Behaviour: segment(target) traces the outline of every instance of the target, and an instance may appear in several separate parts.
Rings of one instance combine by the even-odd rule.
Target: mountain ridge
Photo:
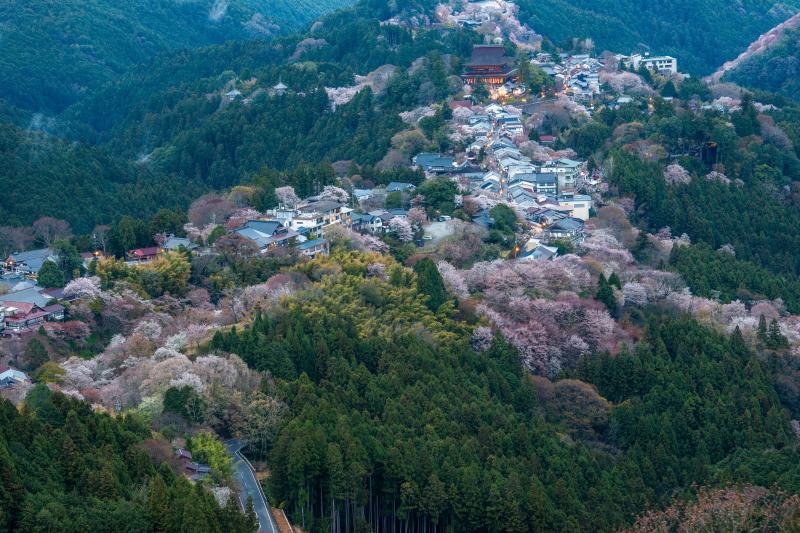
[[[0,26],[3,46],[0,50],[0,78],[5,79],[0,89],[0,98],[17,107],[34,112],[58,114],[89,92],[136,64],[165,51],[216,44],[229,40],[267,38],[301,27],[327,12],[349,4],[351,0],[250,0],[235,3],[219,0],[170,1],[148,0],[127,3],[115,3],[108,0],[38,0],[32,1],[10,0],[7,19]]]
[[[727,73],[734,71],[744,63],[758,55],[763,54],[768,52],[782,41],[787,31],[800,27],[800,12],[763,34],[747,48],[747,49],[734,59],[725,63],[716,71],[705,79],[711,82],[720,82]]]

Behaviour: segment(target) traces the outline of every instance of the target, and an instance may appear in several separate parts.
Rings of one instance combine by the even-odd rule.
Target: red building
[[[479,81],[487,85],[501,85],[513,79],[516,73],[516,69],[514,68],[513,59],[506,56],[504,47],[500,45],[477,45],[473,47],[471,60],[465,67],[465,71],[462,77],[466,83],[473,84]]]
[[[0,335],[7,336],[18,335],[34,331],[47,321],[62,321],[65,317],[65,310],[63,306],[56,304],[40,307],[36,303],[26,302],[3,301],[0,305]]]
[[[163,250],[159,247],[149,247],[130,250],[126,253],[126,260],[130,263],[147,263],[153,261],[160,255]]]

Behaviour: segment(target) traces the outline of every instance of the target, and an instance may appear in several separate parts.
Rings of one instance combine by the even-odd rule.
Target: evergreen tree
[[[435,312],[448,298],[448,294],[442,278],[435,264],[431,259],[426,257],[420,260],[414,265],[413,269],[417,276],[417,289],[420,293],[428,296],[426,304],[428,308]]]
[[[737,134],[741,137],[760,134],[761,128],[758,119],[758,112],[755,107],[754,102],[753,95],[748,92],[742,98],[740,110],[733,113],[731,117],[731,121],[734,125]]]
[[[598,282],[598,290],[594,299],[596,299],[604,304],[608,310],[612,317],[616,317],[618,313],[618,304],[614,293],[613,286],[605,277],[601,272]]]
[[[644,81],[648,84],[652,84],[653,79],[651,73],[649,69],[643,65],[641,65],[638,70],[637,74],[642,77]]]
[[[789,349],[789,344],[788,340],[781,332],[779,323],[773,318],[770,324],[768,334],[766,341],[767,346],[772,349]]]
[[[28,343],[23,353],[23,357],[24,363],[23,368],[30,371],[36,369],[49,360],[49,355],[47,350],[42,341],[37,338],[32,338]]]
[[[667,82],[661,90],[661,96],[668,98],[672,97],[673,98],[677,96],[678,94],[677,90],[672,80],[668,80]]]
[[[64,275],[55,262],[47,260],[42,265],[37,275],[37,283],[41,286],[46,288],[61,287],[65,285]]]
[[[757,329],[757,337],[760,342],[766,345],[769,341],[768,333],[767,324],[765,316],[762,313],[759,318],[759,321]]]
[[[83,262],[76,248],[71,242],[64,240],[59,240],[53,243],[52,247],[56,260],[56,264],[61,271],[65,280],[67,281],[80,276]]]
[[[163,532],[167,530],[168,522],[169,507],[170,503],[166,485],[163,479],[160,475],[155,475],[150,481],[148,489],[146,508],[155,532]]]
[[[473,89],[472,94],[478,102],[486,100],[489,96],[489,92],[484,83],[480,80],[473,84]]]
[[[254,506],[252,497],[248,496],[246,508],[244,514],[245,519],[244,521],[245,527],[245,531],[258,531],[260,526],[259,523],[258,518],[254,510]]]
[[[637,260],[642,261],[647,256],[647,252],[650,246],[648,234],[645,230],[640,230],[637,236],[637,238],[632,248],[631,247],[631,252]]]

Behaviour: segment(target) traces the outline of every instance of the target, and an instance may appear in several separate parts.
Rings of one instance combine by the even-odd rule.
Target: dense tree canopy
[[[656,317],[648,326],[647,340],[630,353],[586,357],[571,380],[556,381],[558,400],[542,392],[549,382],[531,378],[521,369],[519,355],[498,334],[487,351],[475,353],[468,343],[468,325],[426,308],[412,273],[384,257],[353,254],[313,262],[302,269],[313,277],[325,276],[310,289],[285,301],[287,308],[259,311],[251,328],[216,335],[209,348],[237,352],[252,366],[272,372],[291,412],[279,430],[268,458],[273,469],[270,487],[295,522],[319,532],[337,520],[346,531],[370,524],[384,528],[407,523],[472,531],[612,531],[629,522],[647,506],[664,503],[689,486],[733,479],[797,490],[797,458],[787,417],[760,363],[735,334],[730,340],[691,321]],[[765,454],[774,454],[773,467],[747,470]],[[385,262],[385,278],[369,276],[375,261]],[[568,444],[557,435],[565,430],[578,439]]]
[[[779,42],[760,54],[754,54],[732,71],[726,74],[725,79],[747,87],[778,93],[794,99],[800,99],[800,86],[798,82],[797,73],[800,68],[800,30],[789,30]]]
[[[205,0],[197,2],[163,2],[159,0],[143,0],[121,3],[104,0],[39,0],[33,1],[11,0],[5,3],[4,44],[0,52],[0,76],[4,81],[0,91],[0,97],[19,107],[36,112],[59,112],[82,97],[87,90],[95,89],[133,65],[165,51],[202,46],[236,39],[263,38],[301,27],[322,14],[350,3],[346,0],[307,1],[303,0],[249,0],[234,3]]]
[[[654,2],[645,0],[624,0],[602,1],[548,0],[542,1],[520,0],[520,19],[559,45],[573,38],[591,38],[597,49],[628,53],[643,44],[655,55],[669,54],[678,57],[681,70],[697,75],[709,73],[726,61],[734,58],[761,34],[790,17],[797,4],[792,2],[779,3],[772,0],[761,0],[751,3],[739,10],[731,10],[728,2],[720,0]]]
[[[225,508],[220,508],[212,495],[199,484],[193,487],[186,479],[173,473],[165,462],[161,467],[148,456],[159,444],[149,440],[150,430],[132,415],[118,418],[93,413],[89,405],[50,391],[43,385],[38,385],[28,394],[26,411],[20,412],[6,400],[0,400],[0,495],[0,530],[20,532],[47,531],[81,532],[86,531],[253,532],[252,520],[240,512],[233,497]],[[172,453],[168,444],[165,451],[160,460],[167,460]]]

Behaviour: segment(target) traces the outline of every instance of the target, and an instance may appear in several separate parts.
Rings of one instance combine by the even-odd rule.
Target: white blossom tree
[[[100,279],[96,277],[81,278],[77,278],[69,282],[64,289],[64,295],[67,297],[73,297],[91,300],[93,300],[100,297],[102,293],[100,286]]]
[[[403,242],[410,242],[413,238],[414,233],[411,225],[406,218],[400,217],[394,217],[389,222],[389,230],[396,235],[399,240]]]
[[[347,191],[339,187],[328,185],[323,188],[323,190],[318,196],[318,200],[330,200],[345,204],[349,203],[350,196]]]
[[[630,305],[638,307],[646,307],[649,301],[647,288],[639,282],[630,282],[623,285],[623,293],[626,305]]]
[[[471,345],[474,350],[478,352],[482,352],[486,350],[491,346],[494,336],[491,328],[484,326],[476,327],[471,337]]]
[[[691,176],[685,168],[678,164],[672,164],[667,166],[664,172],[664,179],[671,185],[676,185],[689,184],[692,180]]]
[[[289,186],[283,186],[275,189],[275,195],[278,200],[280,205],[286,208],[294,208],[298,204],[300,200],[295,191],[293,187]]]

